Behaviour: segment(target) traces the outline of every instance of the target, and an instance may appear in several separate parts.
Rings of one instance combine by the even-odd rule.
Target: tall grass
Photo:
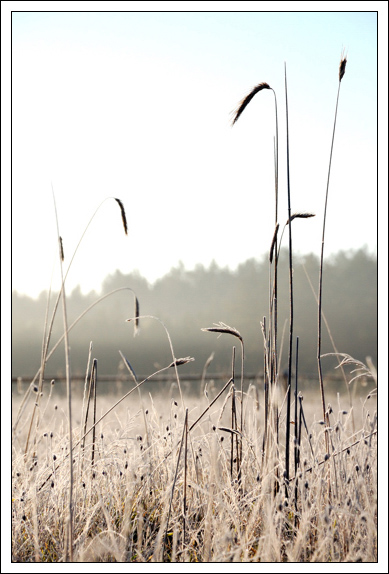
[[[128,374],[129,389],[121,397],[102,397],[97,376],[98,357],[92,360],[92,341],[89,349],[82,400],[72,397],[69,332],[100,299],[83,312],[71,326],[67,324],[65,284],[68,271],[61,275],[61,288],[50,322],[47,308],[40,366],[25,396],[16,407],[13,429],[12,560],[20,562],[317,562],[377,562],[377,419],[374,388],[356,405],[344,406],[339,392],[325,408],[323,375],[321,368],[321,338],[323,251],[328,192],[327,184],[319,285],[317,298],[319,314],[318,332],[319,400],[315,391],[304,397],[299,386],[299,341],[305,333],[296,336],[294,392],[292,374],[293,340],[293,293],[292,220],[313,217],[311,212],[291,212],[287,83],[285,65],[286,147],[288,212],[281,236],[278,209],[278,137],[277,98],[267,82],[258,84],[240,103],[233,120],[234,125],[256,94],[268,88],[275,96],[276,132],[274,150],[275,192],[275,226],[269,253],[269,316],[262,321],[264,377],[246,387],[244,371],[245,353],[243,337],[237,329],[222,322],[201,329],[232,341],[231,373],[220,390],[205,380],[212,353],[202,369],[201,388],[195,396],[184,396],[181,380],[185,375],[185,364],[194,360],[190,355],[177,359],[167,325],[155,316],[140,315],[138,299],[129,286],[136,302],[132,322],[137,332],[139,321],[151,319],[161,325],[169,344],[166,365],[140,380],[129,359],[118,350]],[[277,311],[279,249],[286,226],[289,234],[289,306],[288,370],[283,387],[279,371],[283,339],[278,336]],[[45,364],[63,341],[65,348],[67,379],[67,401],[53,403],[54,383],[46,400],[44,378]],[[377,381],[375,367],[338,352],[333,345],[348,386],[360,377]],[[60,297],[63,305],[64,334],[49,352],[51,332]],[[157,395],[152,387],[156,376],[166,371],[175,371],[170,394]],[[124,232],[128,233],[124,204],[114,197],[119,206]],[[64,260],[64,243],[58,231],[60,266]],[[236,342],[240,343],[240,373],[236,371]],[[342,58],[339,73],[339,86],[344,75],[346,58]],[[316,405],[322,406],[322,417],[317,418]],[[257,398],[263,383],[263,401]],[[345,367],[354,368],[347,379]],[[30,407],[31,417],[22,416]],[[89,416],[93,397],[93,419]],[[180,402],[173,396],[178,391]]]
[[[348,60],[343,54],[341,60],[339,67],[339,78],[336,103],[332,138],[329,162],[325,200],[321,248],[320,268],[319,275],[318,306],[318,334],[317,357],[319,378],[322,404],[323,413],[323,417],[329,427],[329,419],[326,410],[324,388],[321,358],[322,332],[322,310],[323,288],[323,274],[324,252],[325,233],[328,201],[329,186],[332,158],[334,143],[337,114],[341,82],[344,75],[347,61]],[[326,440],[327,454],[329,451],[329,443],[328,436],[326,433]]]
[[[186,411],[165,396],[154,394],[151,378],[147,383],[150,395],[144,394],[150,446],[144,442],[144,425],[138,402],[122,402],[116,408],[97,425],[97,437],[104,433],[104,441],[96,440],[94,475],[86,468],[75,479],[74,536],[74,561],[118,562],[189,561],[256,561],[267,562],[290,561],[375,561],[377,557],[376,425],[374,412],[361,404],[356,413],[359,429],[357,436],[352,433],[349,413],[345,414],[342,402],[333,410],[332,431],[335,450],[327,460],[322,450],[323,427],[315,418],[315,399],[304,400],[308,433],[303,424],[300,439],[301,464],[297,475],[290,476],[290,487],[297,492],[296,503],[288,502],[282,488],[274,495],[273,482],[274,470],[271,464],[261,466],[263,406],[258,411],[255,401],[247,400],[244,440],[246,446],[241,466],[241,482],[230,477],[230,447],[228,437],[230,414],[218,400],[191,430],[193,423],[208,408],[204,397],[187,397],[188,428],[186,432]],[[51,441],[39,436],[38,463],[34,480],[21,455],[14,454],[13,507],[13,559],[26,562],[35,560],[33,540],[31,536],[35,499],[37,510],[39,560],[59,562],[63,559],[65,551],[62,534],[67,510],[63,502],[68,485],[68,470],[66,464],[59,465],[45,486],[38,493],[35,485],[43,483],[52,464],[51,454],[56,452],[59,461],[67,432],[57,424]],[[338,475],[337,490],[330,501],[322,481],[331,464]],[[72,455],[77,463],[82,453],[76,447]],[[56,416],[61,417],[61,401],[57,401]],[[185,441],[186,435],[192,437],[193,451]],[[48,418],[46,429],[55,428]],[[91,441],[85,448],[90,455],[92,447]],[[285,435],[282,431],[279,440],[284,441]]]

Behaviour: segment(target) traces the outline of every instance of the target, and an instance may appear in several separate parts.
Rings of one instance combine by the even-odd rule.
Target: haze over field
[[[124,366],[118,350],[123,352],[138,374],[150,374],[158,366],[166,366],[172,359],[167,337],[161,325],[155,320],[141,319],[139,336],[133,337],[133,325],[125,320],[134,316],[134,297],[130,287],[138,297],[141,315],[152,315],[163,321],[170,334],[176,357],[194,356],[195,361],[185,366],[184,373],[200,373],[211,352],[215,353],[210,372],[217,373],[229,371],[231,358],[231,342],[229,336],[215,337],[200,330],[205,327],[212,327],[215,322],[222,321],[239,330],[245,342],[246,372],[253,373],[263,372],[263,340],[259,325],[268,312],[268,261],[266,257],[260,262],[252,259],[241,264],[235,274],[214,264],[207,269],[199,264],[193,271],[186,270],[182,264],[151,286],[140,274],[123,274],[118,271],[106,277],[101,293],[92,292],[84,296],[79,288],[68,294],[67,307],[70,324],[98,298],[120,288],[127,288],[108,297],[91,310],[69,334],[73,373],[84,374],[90,340],[93,341],[93,356],[98,358],[100,374],[117,374]],[[350,253],[341,252],[326,264],[324,282],[324,312],[338,351],[347,353],[364,362],[369,355],[377,365],[377,259],[363,250]],[[300,337],[299,371],[301,375],[313,374],[316,379],[317,307],[307,275],[317,290],[318,270],[318,258],[311,255],[295,259],[294,268],[295,300],[295,334]],[[15,293],[13,297],[13,350],[12,373],[14,377],[34,375],[39,366],[42,331],[47,302],[47,293],[42,293],[38,301]],[[279,337],[283,341],[282,370],[287,365],[285,324],[288,318],[288,279],[287,266],[288,256],[286,250],[280,256],[279,303]],[[47,377],[65,372],[62,344],[46,366]],[[63,333],[61,314],[57,313],[50,349]],[[333,370],[337,363],[332,356],[323,359],[324,371],[335,376],[339,371]],[[334,351],[325,327],[323,333],[323,353]],[[52,310],[56,298],[52,295],[50,306]]]

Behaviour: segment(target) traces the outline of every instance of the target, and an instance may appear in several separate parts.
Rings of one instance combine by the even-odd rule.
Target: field
[[[93,359],[91,344],[84,384],[76,385],[71,372],[69,334],[74,324],[83,318],[84,313],[69,327],[66,304],[63,241],[58,229],[59,258],[62,288],[54,304],[48,300],[40,367],[26,389],[16,388],[13,393],[12,492],[12,561],[17,562],[345,562],[378,562],[377,522],[378,518],[377,479],[377,371],[368,356],[365,363],[338,350],[322,308],[324,239],[332,152],[331,148],[325,203],[318,289],[311,287],[317,302],[317,366],[317,379],[302,387],[298,367],[299,338],[294,332],[292,222],[315,216],[305,212],[292,213],[290,206],[287,86],[285,69],[288,216],[279,237],[278,196],[278,130],[276,97],[275,180],[275,231],[269,243],[269,313],[257,327],[263,338],[263,349],[259,344],[258,355],[263,356],[263,375],[256,381],[245,380],[245,342],[237,329],[222,322],[202,327],[208,337],[221,336],[231,341],[231,362],[224,381],[217,385],[206,378],[213,354],[204,365],[197,391],[189,393],[185,380],[185,366],[193,357],[177,358],[167,327],[157,317],[140,315],[139,302],[134,292],[135,308],[131,321],[135,332],[144,319],[158,321],[163,326],[171,351],[164,366],[140,381],[128,360],[121,354],[128,376],[128,385],[109,394],[97,375],[97,359]],[[285,230],[289,240],[289,333],[282,333],[278,320],[278,268],[280,247]],[[323,327],[330,337],[341,378],[336,386],[329,385],[321,366]],[[66,393],[44,375],[52,353],[59,345],[63,345],[66,376]],[[235,114],[234,124],[258,92],[273,89],[264,81],[243,99]],[[58,310],[62,309],[63,335],[56,343],[51,340],[53,322]],[[153,390],[153,378],[169,371],[172,380],[161,393]],[[127,223],[124,205],[118,198],[106,198],[116,200],[126,235]],[[343,54],[339,66],[338,98],[347,60]],[[281,371],[282,346],[288,349],[288,369]],[[332,144],[334,140],[337,110],[336,105]]]
[[[297,475],[286,484],[283,478],[284,434],[280,430],[279,445],[275,439],[270,454],[263,454],[264,419],[263,394],[257,382],[246,389],[242,454],[239,471],[236,467],[236,445],[232,443],[231,421],[232,383],[189,433],[185,433],[185,408],[190,427],[218,394],[211,384],[206,394],[188,395],[181,404],[177,385],[167,386],[166,392],[153,395],[152,380],[142,387],[142,395],[133,394],[97,425],[93,463],[91,433],[82,449],[81,444],[73,450],[74,561],[135,562],[187,561],[200,562],[258,561],[265,562],[291,561],[296,562],[377,561],[377,473],[376,432],[376,396],[361,386],[351,411],[347,392],[329,396],[332,407],[330,418],[331,455],[326,462],[323,423],[317,416],[317,392],[304,393],[304,413],[309,433],[303,430],[300,444],[301,454]],[[30,401],[15,435],[13,452],[12,525],[12,561],[62,561],[66,558],[69,482],[66,398],[47,382],[41,408],[42,415],[34,432],[34,462],[25,465],[23,453],[34,399]],[[80,438],[83,403],[80,390],[74,401],[73,445]],[[103,394],[97,400],[97,419],[117,401],[117,394]],[[24,393],[18,394],[15,388],[13,402],[14,422]],[[286,415],[280,411],[280,423]]]

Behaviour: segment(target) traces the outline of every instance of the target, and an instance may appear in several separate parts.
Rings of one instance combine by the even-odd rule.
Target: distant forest
[[[214,262],[207,268],[200,264],[188,271],[181,263],[152,285],[137,272],[123,274],[118,271],[106,277],[101,293],[93,292],[83,295],[79,287],[67,295],[68,325],[100,297],[122,287],[132,288],[139,300],[140,314],[158,317],[170,332],[176,358],[191,356],[196,360],[181,367],[181,373],[201,373],[208,357],[214,352],[214,359],[208,371],[230,373],[232,348],[238,341],[230,336],[200,331],[204,327],[211,327],[220,321],[238,330],[245,341],[245,373],[263,373],[263,338],[260,325],[269,312],[269,262],[265,259],[249,259],[233,271],[220,267]],[[122,290],[107,297],[88,312],[69,334],[72,374],[85,374],[90,342],[93,342],[92,358],[97,358],[99,374],[125,373],[119,350],[125,355],[138,375],[148,375],[173,361],[168,341],[163,325],[151,318],[140,319],[140,332],[135,338],[133,324],[125,321],[134,316],[134,298],[131,290]],[[377,259],[364,248],[356,251],[340,252],[325,261],[323,288],[323,311],[337,350],[364,362],[368,355],[377,365]],[[299,373],[317,374],[317,305],[308,277],[316,293],[318,286],[319,262],[317,255],[294,256],[294,335],[299,337]],[[39,367],[48,293],[43,291],[36,300],[13,291],[12,297],[12,377],[35,375]],[[280,253],[278,310],[279,322],[279,345],[283,339],[282,368],[287,366],[289,299],[288,252],[284,250]],[[65,375],[64,347],[62,343],[47,363],[46,377]],[[62,334],[62,310],[59,306],[55,320],[50,350]],[[322,353],[334,351],[324,322]],[[323,360],[323,368],[328,373],[334,373],[335,359],[330,357]],[[240,350],[238,345],[236,367],[240,371]],[[49,319],[56,296],[51,293]]]

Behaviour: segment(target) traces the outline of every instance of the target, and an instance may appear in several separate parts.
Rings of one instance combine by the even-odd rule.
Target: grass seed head
[[[291,215],[290,219],[287,220],[286,225],[287,225],[296,218],[308,218],[313,217],[316,215],[312,213],[300,212],[298,212]]]
[[[242,100],[237,108],[234,113],[234,117],[232,123],[234,125],[247,106],[256,94],[260,91],[264,89],[272,89],[266,82],[262,82],[253,88],[249,94],[244,98]]]
[[[342,55],[341,61],[339,67],[339,81],[340,83],[345,73],[346,65],[347,61],[347,57]]]
[[[64,257],[63,242],[61,235],[59,238],[60,248],[60,256],[62,261],[64,261]]]
[[[124,229],[126,236],[128,233],[127,222],[126,215],[125,211],[124,206],[120,199],[116,198],[114,198],[116,202],[117,202],[119,206],[121,211],[121,215]]]
[[[277,223],[275,229],[271,245],[269,257],[270,263],[272,263],[273,259],[275,245],[277,240],[277,236],[279,228],[279,223]]]
[[[219,324],[215,324],[215,327],[209,328],[203,328],[201,329],[202,331],[215,332],[222,334],[223,333],[230,334],[236,337],[241,341],[243,341],[242,337],[238,331],[234,328],[230,327],[222,322],[219,322]]]
[[[183,365],[189,362],[194,361],[194,358],[188,356],[188,357],[176,359],[167,367],[170,368],[176,366],[174,365],[178,366]]]

